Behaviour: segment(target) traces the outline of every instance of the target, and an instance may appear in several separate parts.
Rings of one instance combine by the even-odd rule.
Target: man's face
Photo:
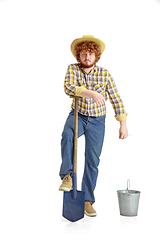
[[[82,52],[81,50],[80,55],[80,62],[82,67],[87,68],[91,68],[95,63],[95,53],[93,53],[86,51],[88,52]]]

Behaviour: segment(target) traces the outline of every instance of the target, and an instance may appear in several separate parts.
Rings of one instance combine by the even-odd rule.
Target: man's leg
[[[98,173],[98,167],[100,159],[99,159],[101,152],[103,144],[104,137],[105,131],[105,116],[101,116],[96,118],[90,117],[86,128],[85,131],[85,166],[82,184],[82,191],[85,191],[85,199],[86,201],[90,201],[93,203],[95,202],[94,191],[96,184]]]
[[[74,110],[72,110],[69,115],[66,121],[62,135],[61,144],[61,152],[62,162],[60,170],[60,175],[61,179],[63,179],[65,175],[69,174],[70,173],[72,177],[73,169],[73,155],[74,137]],[[80,136],[84,134],[84,129],[85,125],[84,125],[80,114],[78,114],[78,136]]]

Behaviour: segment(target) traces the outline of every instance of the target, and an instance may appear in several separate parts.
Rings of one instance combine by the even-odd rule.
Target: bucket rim
[[[125,190],[117,190],[117,193],[120,194],[129,194],[127,193],[132,194],[140,194],[142,192],[135,190],[127,190],[129,191]]]

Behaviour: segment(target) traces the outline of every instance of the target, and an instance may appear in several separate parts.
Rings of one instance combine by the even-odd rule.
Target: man
[[[92,205],[95,201],[94,192],[98,174],[98,167],[104,138],[105,128],[106,107],[105,102],[109,96],[110,100],[115,112],[115,118],[120,122],[119,139],[125,139],[128,135],[126,124],[127,113],[126,112],[121,98],[119,94],[114,81],[108,70],[105,69],[96,65],[102,54],[105,48],[104,42],[90,35],[84,35],[82,38],[76,39],[72,42],[71,47],[72,54],[74,55],[78,62],[78,63],[69,65],[65,78],[64,85],[65,93],[70,96],[79,96],[83,98],[79,99],[78,108],[78,137],[84,134],[85,138],[85,166],[82,184],[82,191],[85,191],[85,213],[89,216],[96,216],[96,212]],[[74,98],[72,104],[72,109],[66,121],[62,135],[61,146],[62,162],[60,170],[60,176],[63,181],[59,189],[61,191],[70,191],[72,188],[72,182],[73,166],[72,162],[73,156],[74,116]]]

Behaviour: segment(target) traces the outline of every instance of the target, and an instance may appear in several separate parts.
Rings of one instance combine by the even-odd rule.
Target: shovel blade
[[[73,190],[69,191],[71,192],[64,192],[63,201],[63,217],[72,222],[78,221],[84,217],[84,210],[85,196],[85,192],[81,191],[77,191],[77,195],[75,199],[73,197]]]

